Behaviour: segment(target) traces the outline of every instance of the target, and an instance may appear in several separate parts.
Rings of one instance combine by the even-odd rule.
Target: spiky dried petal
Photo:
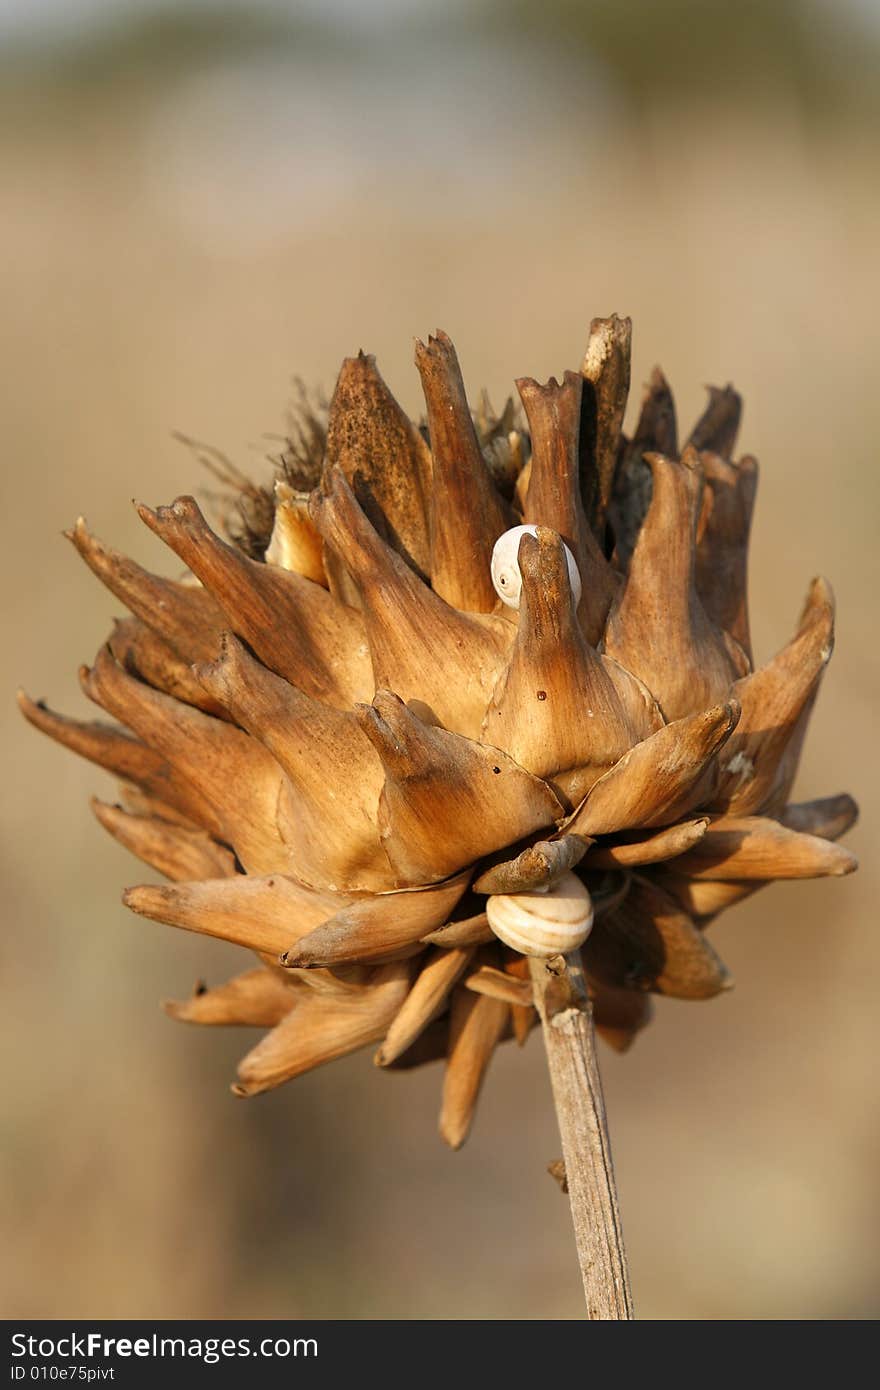
[[[697,590],[704,608],[711,620],[734,637],[751,661],[751,648],[747,596],[747,568],[749,537],[758,480],[757,460],[749,456],[734,464],[716,454],[705,452],[700,455],[705,481],[702,507],[699,522],[695,577]]]
[[[458,610],[490,613],[498,602],[489,572],[493,547],[498,537],[515,522],[514,515],[497,490],[485,462],[474,427],[454,346],[448,336],[440,330],[426,343],[416,342],[415,361],[421,377],[427,410],[433,469],[433,483],[430,500],[431,577],[433,590]]]
[[[124,904],[137,914],[180,928],[230,941],[255,951],[277,956],[337,912],[343,899],[305,887],[289,876],[274,874],[263,877],[239,874],[234,877],[168,885],[143,885],[127,889],[123,897]]]
[[[582,493],[585,499],[588,516],[595,533],[601,537],[610,500],[622,427],[630,386],[632,324],[629,318],[619,318],[616,314],[606,318],[596,318],[591,321],[590,336],[581,368],[584,383],[581,415]]]
[[[473,954],[473,946],[445,950],[433,949],[426,954],[418,975],[388,1030],[383,1042],[374,1059],[376,1065],[384,1067],[398,1060],[412,1045],[445,1006],[453,988],[469,964]]]
[[[460,988],[453,995],[448,1058],[445,1071],[440,1119],[440,1135],[452,1149],[460,1149],[469,1132],[481,1085],[493,1053],[509,1020],[509,1005],[499,1000]]]
[[[361,899],[344,908],[305,937],[297,939],[282,955],[282,963],[291,969],[348,962],[377,960],[412,946],[445,921],[467,888],[469,875],[465,873],[443,883],[429,887],[381,894]]]
[[[637,990],[616,987],[596,979],[588,978],[589,993],[592,1003],[594,1024],[601,1037],[617,1052],[625,1052],[631,1047],[638,1033],[646,1027],[653,1016],[654,1008],[651,996]]]
[[[179,700],[222,718],[228,717],[222,707],[208,695],[193,673],[191,661],[180,658],[170,645],[136,617],[115,621],[107,643],[115,660],[127,671],[153,687]]]
[[[173,881],[230,877],[236,873],[235,857],[230,850],[218,842],[205,831],[172,823],[158,816],[133,814],[118,806],[108,804],[93,798],[91,804],[94,813],[101,824],[117,841],[143,861]]]
[[[597,922],[582,949],[583,958],[590,975],[608,985],[647,989],[685,999],[700,999],[712,997],[731,985],[730,975],[706,938],[673,899],[646,878],[634,874],[628,895],[615,910]]]
[[[219,661],[197,668],[202,685],[228,710],[238,724],[267,748],[285,773],[294,793],[285,802],[284,837],[300,851],[302,871],[317,885],[336,891],[386,891],[395,883],[379,838],[375,814],[383,781],[382,766],[353,715],[314,700],[255,660],[235,637],[226,638]]]
[[[427,587],[391,547],[384,542],[361,509],[341,469],[327,471],[321,490],[312,494],[312,513],[319,530],[344,560],[363,597],[365,622],[376,687],[392,689],[405,700],[419,699],[445,727],[467,735],[476,735],[510,641],[510,624],[500,619],[458,612]]]
[[[36,728],[67,748],[128,782],[135,784],[158,802],[174,808],[188,818],[214,831],[219,831],[219,822],[216,814],[201,792],[184,778],[157,752],[123,730],[101,721],[80,721],[55,713],[43,702],[34,702],[22,691],[18,691],[18,703],[24,717]]]
[[[520,619],[513,651],[485,716],[482,735],[490,742],[507,750],[521,766],[541,777],[548,777],[574,805],[632,745],[659,727],[663,720],[638,689],[621,691],[621,683],[633,684],[627,674],[598,655],[586,641],[576,620],[562,539],[557,533],[539,525],[536,535],[524,534],[519,544],[519,563],[522,576]]]
[[[398,1010],[409,988],[410,968],[407,962],[395,962],[379,968],[351,1002],[333,1002],[318,996],[303,997],[294,1010],[257,1044],[238,1065],[238,1082],[232,1087],[236,1096],[245,1097],[267,1091],[311,1069],[356,1050],[381,1038]]]
[[[620,867],[627,868],[664,862],[682,854],[702,839],[709,824],[709,817],[704,817],[677,823],[650,834],[609,843],[595,844],[583,864],[586,870]]]
[[[830,797],[788,805],[780,816],[780,822],[790,829],[835,841],[854,824],[858,816],[858,806],[852,797],[846,793]]]
[[[742,399],[729,383],[725,388],[707,386],[709,397],[706,408],[694,427],[688,441],[690,446],[698,450],[709,450],[725,458],[731,458],[735,447],[742,413]]]
[[[522,1006],[532,1005],[533,999],[533,988],[530,980],[516,978],[505,971],[489,965],[482,965],[466,976],[464,987],[476,993],[500,1000],[511,1005]]]
[[[850,852],[828,840],[789,829],[772,819],[763,817],[724,817],[713,822],[701,840],[679,858],[675,870],[695,879],[766,880],[846,875],[857,867],[857,860]]]
[[[493,850],[558,821],[565,812],[552,790],[498,749],[423,722],[398,697],[387,691],[378,691],[371,706],[359,706],[360,724],[378,752],[386,774],[378,810],[385,850],[402,883],[414,884],[440,881]]]
[[[224,625],[222,610],[209,592],[196,586],[183,584],[151,574],[126,556],[106,545],[89,532],[84,518],[80,517],[71,531],[65,533],[94,574],[137,617],[172,647],[177,654],[189,661],[210,659],[215,655],[220,633]]]
[[[460,917],[454,916],[447,922],[425,934],[421,939],[424,944],[437,944],[447,949],[484,944],[496,940],[489,925],[487,915],[483,912],[468,916]]]
[[[283,787],[283,773],[273,758],[249,735],[155,690],[123,672],[105,646],[99,653],[91,670],[83,673],[83,686],[89,697],[122,721],[168,761],[183,778],[198,785],[210,803],[215,822],[207,827],[225,842],[232,845],[247,872],[264,873],[292,868],[291,851],[283,840],[277,824],[278,806]]]
[[[583,379],[579,373],[565,372],[561,386],[553,377],[545,386],[525,377],[516,383],[528,419],[532,440],[532,453],[524,511],[524,522],[551,528],[560,534],[574,556],[582,580],[582,593],[578,609],[578,620],[588,642],[596,644],[601,636],[607,615],[619,585],[617,577],[606,560],[587,519],[581,487],[580,458],[580,427]]]
[[[203,1025],[234,1025],[272,1028],[282,1021],[296,1004],[300,994],[278,973],[259,967],[232,978],[223,984],[210,988],[199,985],[189,999],[181,1001],[168,1000],[163,1003],[163,1009],[171,1017],[180,1021]]]
[[[577,835],[565,835],[555,840],[539,841],[529,846],[513,859],[508,859],[492,864],[477,877],[472,886],[476,892],[488,894],[506,894],[548,887],[582,859],[590,841]]]
[[[676,417],[673,394],[661,370],[655,367],[643,394],[640,416],[632,440],[622,441],[609,514],[615,536],[617,561],[625,573],[628,567],[637,537],[651,500],[652,480],[650,467],[645,461],[645,454],[658,453],[673,458],[678,454]]]
[[[345,359],[337,381],[329,412],[325,464],[341,468],[371,523],[405,561],[425,579],[430,575],[429,495],[431,488],[432,467],[430,451],[421,435],[402,410],[379,373],[373,356],[361,353],[356,357]]]
[[[659,702],[666,719],[672,722],[725,697],[732,681],[749,669],[747,659],[739,646],[711,622],[697,594],[695,578],[696,527],[704,480],[697,455],[685,453],[680,463],[655,453],[646,456],[653,473],[653,496],[634,550],[624,592],[612,609],[605,637],[606,652],[643,680]]]
[[[795,637],[767,664],[735,684],[733,691],[743,708],[739,724],[724,753],[720,785],[711,803],[713,809],[726,809],[730,814],[745,815],[767,810],[772,814],[784,806],[794,776],[801,742],[821,678],[833,650],[834,600],[829,584],[819,577],[811,585]]]
[[[729,739],[739,717],[739,706],[734,700],[696,715],[691,715],[666,726],[633,748],[593,786],[585,799],[563,827],[565,833],[594,836],[641,827],[670,825],[704,802],[707,776],[714,772],[713,763],[719,751]]]
[[[219,602],[234,633],[243,638],[266,665],[314,698],[345,708],[373,689],[361,615],[335,601],[325,589],[299,575],[249,559],[242,551],[226,544],[209,528],[193,498],[184,497],[155,511],[139,505],[139,516],[174,550]]]

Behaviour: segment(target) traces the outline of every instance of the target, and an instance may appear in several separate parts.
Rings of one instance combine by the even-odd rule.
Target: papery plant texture
[[[180,582],[157,577],[98,541],[80,520],[69,536],[87,564],[129,611],[82,677],[85,691],[114,721],[76,722],[22,696],[23,713],[37,727],[120,778],[120,804],[94,803],[101,824],[170,883],[127,890],[128,907],[159,922],[233,941],[257,957],[243,973],[166,1008],[188,1023],[248,1025],[265,1031],[241,1062],[234,1091],[248,1097],[373,1042],[379,1066],[397,1068],[443,1059],[440,1133],[455,1148],[465,1140],[492,1051],[509,1036],[523,1044],[536,1019],[527,957],[580,943],[598,1031],[613,1048],[626,1049],[650,1017],[652,993],[707,1000],[731,982],[705,931],[717,914],[773,880],[847,874],[856,860],[835,842],[856,817],[848,795],[793,805],[790,795],[806,726],[833,643],[833,597],[825,580],[813,581],[793,638],[765,665],[753,667],[746,596],[748,535],[758,473],[754,458],[733,459],[742,403],[732,388],[711,390],[706,410],[680,448],[672,393],[660,371],[652,373],[632,435],[622,432],[630,373],[630,321],[595,319],[581,369],[548,382],[517,381],[522,408],[470,410],[453,344],[443,332],[416,347],[427,421],[411,424],[367,355],[345,360],[324,423],[314,415],[283,462],[274,492],[248,488],[237,540],[216,534],[190,497],[139,515],[187,568]]]

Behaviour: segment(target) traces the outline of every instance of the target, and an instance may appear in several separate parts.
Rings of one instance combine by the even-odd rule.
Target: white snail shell
[[[491,930],[502,942],[524,955],[548,958],[576,949],[587,939],[593,923],[593,905],[586,887],[574,873],[567,871],[548,889],[511,894],[490,895],[486,902],[486,913]]]
[[[520,606],[522,580],[518,559],[519,544],[524,533],[535,535],[537,530],[536,525],[519,525],[504,532],[495,543],[491,561],[491,577],[496,592],[506,606],[516,609]],[[566,544],[564,547],[570,583],[575,606],[579,603],[582,591],[581,579],[573,554]]]

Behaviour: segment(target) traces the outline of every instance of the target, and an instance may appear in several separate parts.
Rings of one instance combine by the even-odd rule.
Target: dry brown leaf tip
[[[82,559],[128,611],[82,680],[110,720],[73,721],[22,695],[21,711],[33,726],[120,779],[119,803],[94,801],[95,816],[113,837],[169,881],[127,890],[126,902],[138,915],[233,942],[257,956],[243,973],[166,1008],[189,1023],[246,1025],[269,1030],[242,1062],[235,1092],[253,1096],[354,1049],[378,1043],[377,1064],[392,1071],[445,1057],[440,1133],[454,1148],[464,1142],[495,1046],[510,1036],[523,1044],[537,1019],[527,956],[576,931],[599,1035],[623,1051],[649,1021],[652,992],[703,1000],[731,986],[704,929],[714,916],[774,879],[847,875],[856,861],[837,841],[857,816],[847,794],[796,804],[790,797],[808,721],[833,645],[833,596],[824,580],[814,581],[794,637],[763,665],[752,663],[747,595],[749,538],[758,474],[754,458],[733,456],[743,405],[733,388],[714,388],[682,451],[670,383],[655,368],[631,434],[623,432],[632,350],[629,319],[594,319],[581,368],[545,383],[517,381],[524,414],[470,405],[453,341],[440,330],[415,346],[428,423],[409,421],[367,353],[345,359],[327,416],[303,424],[304,466],[282,456],[275,487],[235,483],[260,502],[260,544],[230,542],[211,527],[192,497],[138,514],[192,574],[184,583],[160,578],[96,539],[81,518],[68,535]],[[519,607],[499,587],[491,556],[502,537]]]

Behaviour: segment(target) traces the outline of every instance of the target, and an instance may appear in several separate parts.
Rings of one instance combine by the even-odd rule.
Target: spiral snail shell
[[[550,888],[505,895],[490,895],[486,902],[486,913],[491,930],[504,943],[520,954],[548,958],[576,949],[586,940],[593,923],[593,905],[586,887],[572,871],[566,871]]]
[[[520,605],[522,581],[518,558],[520,540],[525,533],[535,535],[538,528],[534,525],[519,525],[508,530],[501,535],[494,545],[491,562],[491,575],[494,588],[504,604],[517,610]],[[570,583],[575,606],[579,603],[582,591],[581,578],[573,555],[569,547],[564,545]]]

